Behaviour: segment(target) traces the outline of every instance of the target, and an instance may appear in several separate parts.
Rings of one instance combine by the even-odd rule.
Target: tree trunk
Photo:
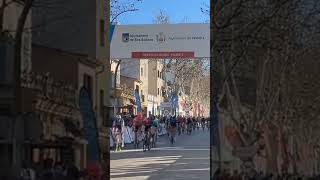
[[[21,81],[21,55],[22,39],[25,23],[30,10],[33,4],[33,1],[35,0],[26,0],[21,14],[19,17],[18,21],[17,26],[15,37],[15,46],[14,50],[15,54],[14,62],[15,70],[15,87],[16,105],[16,109],[17,113],[20,113],[21,111],[21,95],[20,91]]]
[[[17,152],[15,147],[17,145],[15,136],[16,132],[16,128],[17,119],[21,113],[21,92],[21,54],[22,40],[23,32],[26,20],[30,10],[33,4],[33,0],[26,0],[21,14],[19,17],[16,30],[15,39],[15,43],[14,50],[15,54],[14,59],[14,77],[15,83],[14,87],[15,93],[15,105],[16,115],[17,115],[12,123],[13,124],[12,133],[12,149],[13,147],[12,155],[12,159],[13,161],[12,166],[14,169],[16,165],[15,162],[16,156],[18,152]]]
[[[6,4],[6,0],[3,0],[0,8],[0,33],[4,32],[3,31],[4,20],[4,16]]]
[[[278,172],[277,154],[278,146],[277,140],[275,139],[273,135],[275,135],[269,129],[269,127],[266,127],[265,130],[264,134],[266,151],[266,168],[267,168],[266,172],[268,173],[277,174]]]

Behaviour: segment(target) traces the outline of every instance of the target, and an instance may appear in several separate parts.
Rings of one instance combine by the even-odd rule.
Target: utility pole
[[[106,102],[108,114],[107,119],[107,131],[108,139],[110,139],[110,130],[112,126],[112,122],[110,114],[111,113],[109,108],[111,107],[111,100],[109,92],[111,92],[111,70],[110,51],[111,38],[110,35],[110,25],[107,25],[106,32],[107,36],[106,37],[106,41],[110,43],[106,43],[106,47],[107,46],[105,50],[107,51],[107,58],[106,67],[105,69],[107,73],[107,77],[106,81],[107,87],[110,87],[108,91],[106,93]],[[106,177],[106,179],[110,179],[110,153],[106,153],[106,160],[105,158],[106,166],[106,173],[108,177]],[[110,12],[110,0],[107,0],[106,3],[107,4],[106,8],[106,12]],[[110,13],[106,13],[107,19],[110,20]],[[110,149],[110,143],[108,143],[108,149]]]
[[[116,84],[117,86],[117,79],[118,69],[121,62],[121,58],[120,60],[118,60],[115,70],[114,79],[114,114],[115,116],[117,112],[116,111],[116,105],[118,104],[118,100],[116,95],[117,89]]]

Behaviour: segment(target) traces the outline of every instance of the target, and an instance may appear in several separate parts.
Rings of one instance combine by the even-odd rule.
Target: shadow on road
[[[182,138],[178,143],[173,146],[165,143],[167,139],[163,138],[158,142],[163,144],[158,148],[153,149],[148,152],[143,152],[140,150],[129,150],[122,152],[111,154],[111,179],[116,180],[156,180],[164,179],[168,180],[173,179],[182,179],[186,180],[191,179],[209,179],[210,169],[209,137],[207,133]]]

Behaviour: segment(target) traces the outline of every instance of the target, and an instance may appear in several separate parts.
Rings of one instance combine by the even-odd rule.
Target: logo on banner
[[[165,42],[166,38],[163,32],[159,33],[157,36],[156,34],[156,38],[157,42],[161,43]]]
[[[123,33],[122,36],[122,42],[126,43],[129,42],[129,33]]]

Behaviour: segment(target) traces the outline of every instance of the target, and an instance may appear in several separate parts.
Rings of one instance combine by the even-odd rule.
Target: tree
[[[136,9],[135,7],[138,2],[142,2],[142,0],[110,0],[110,21],[112,25],[115,22],[117,22],[119,16],[126,13],[131,12],[138,11],[137,7]]]
[[[277,166],[277,157],[280,153],[278,149],[278,142],[281,142],[275,138],[280,134],[284,139],[288,138],[291,126],[295,126],[299,124],[297,121],[293,122],[292,113],[294,101],[301,102],[306,96],[296,99],[299,96],[291,94],[289,90],[293,82],[297,83],[304,89],[309,89],[302,83],[292,78],[292,72],[297,71],[297,63],[301,61],[302,57],[307,56],[311,59],[315,59],[315,57],[310,57],[311,54],[317,54],[314,49],[317,45],[318,34],[312,27],[317,26],[315,22],[319,14],[318,1],[309,0],[306,6],[302,6],[300,0],[284,0],[266,3],[249,0],[240,0],[238,1],[217,1],[211,6],[213,14],[211,18],[213,26],[211,30],[214,35],[211,40],[213,56],[212,57],[213,67],[212,71],[213,75],[213,90],[219,98],[220,108],[226,110],[230,115],[234,126],[240,135],[245,146],[250,146],[258,143],[264,139],[267,155],[267,167],[269,172],[277,173],[281,170]],[[223,99],[227,99],[227,107],[221,107],[221,103]],[[305,36],[308,31],[308,36],[313,38],[305,38],[297,35],[302,32]],[[304,70],[307,70],[307,64],[302,64]],[[308,115],[310,120],[310,113],[316,112],[314,108]],[[311,64],[315,65],[317,64],[314,60]],[[304,73],[310,75],[310,73],[305,71]],[[314,93],[309,95],[310,99]],[[303,109],[304,114],[307,109]]]
[[[163,10],[160,10],[158,15],[155,16],[154,21],[153,19],[154,24],[169,24],[170,22],[170,18],[168,14]]]
[[[171,59],[157,60],[164,63],[163,74],[168,73],[172,74],[173,78],[170,82],[170,87],[167,86],[167,96],[173,92],[178,92],[184,94],[189,94],[186,92],[186,88],[190,88],[194,90],[190,95],[190,99],[194,100],[198,100],[204,104],[208,106],[209,102],[208,103],[208,98],[203,97],[208,97],[210,93],[210,89],[200,82],[205,79],[207,80],[209,78],[209,74],[208,69],[209,71],[210,64],[208,59],[202,58],[204,59]],[[153,22],[156,24],[170,24],[170,18],[168,14],[164,10],[160,10],[158,15],[154,18]],[[183,23],[187,23],[188,19],[187,17],[183,17]],[[206,87],[199,91],[199,86]]]
[[[116,23],[118,17],[123,14],[130,12],[133,12],[139,10],[135,8],[135,4],[138,2],[140,2],[143,0],[135,0],[132,2],[119,2],[119,0],[111,0],[110,3],[110,24],[112,24]],[[114,96],[116,102],[116,89],[117,75],[118,69],[121,63],[121,59],[119,59],[116,66],[114,80]],[[115,114],[116,104],[116,103],[114,103],[114,112]]]

